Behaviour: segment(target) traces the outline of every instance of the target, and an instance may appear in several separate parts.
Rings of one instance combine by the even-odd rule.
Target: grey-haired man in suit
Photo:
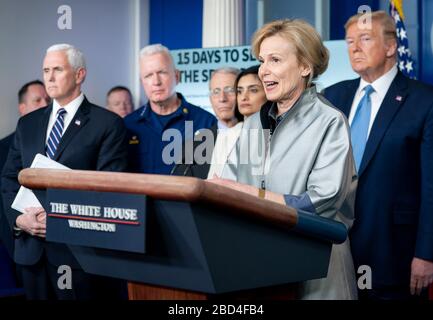
[[[30,166],[37,153],[45,154],[54,160],[72,169],[114,171],[123,171],[127,168],[126,130],[121,118],[115,114],[89,102],[81,91],[81,86],[86,77],[86,67],[84,57],[80,50],[68,44],[58,44],[47,49],[43,64],[43,75],[46,90],[53,102],[45,108],[40,109],[21,118],[18,123],[15,136],[2,175],[2,195],[7,216],[11,227],[15,232],[15,244],[14,261],[21,266],[24,288],[28,299],[82,299],[93,298],[100,292],[97,287],[106,284],[105,280],[85,273],[80,266],[66,245],[58,244],[45,241],[46,227],[46,213],[43,208],[27,208],[23,214],[10,208],[20,186],[17,179],[19,171]],[[57,285],[58,276],[57,271],[60,265],[67,265],[72,268],[72,289],[61,290]]]

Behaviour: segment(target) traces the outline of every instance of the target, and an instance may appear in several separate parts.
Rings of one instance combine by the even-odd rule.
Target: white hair
[[[211,79],[215,74],[219,73],[230,74],[232,74],[236,76],[240,73],[241,70],[237,68],[233,67],[221,67],[216,69],[211,72]]]
[[[168,58],[174,70],[175,69],[176,69],[173,59],[170,53],[169,49],[161,44],[152,44],[154,45],[150,45],[143,47],[140,51],[140,59],[143,59],[144,57],[156,54],[165,54]]]
[[[84,56],[82,52],[78,49],[71,45],[67,44],[56,44],[49,47],[46,52],[59,51],[66,51],[66,53],[68,60],[70,64],[74,70],[78,70],[80,68],[86,69],[86,64]]]
[[[229,67],[225,66],[227,67],[221,67],[216,69],[211,72],[211,75],[209,81],[209,88],[211,88],[211,81],[212,79],[215,75],[220,73],[225,74],[231,74],[237,77],[241,71],[240,69],[233,67]]]

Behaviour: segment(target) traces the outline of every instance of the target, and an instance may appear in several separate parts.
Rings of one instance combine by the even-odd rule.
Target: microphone
[[[182,165],[184,165],[183,163],[177,163],[173,168],[170,173],[170,175],[175,175],[176,171],[181,168]],[[190,171],[192,175],[191,168],[192,164],[185,164],[185,168],[183,171],[181,176],[186,176],[189,170]]]
[[[183,176],[186,176],[188,171],[191,171],[191,164],[187,164],[189,165],[186,165],[186,167],[183,173]],[[192,172],[191,173],[192,175]]]

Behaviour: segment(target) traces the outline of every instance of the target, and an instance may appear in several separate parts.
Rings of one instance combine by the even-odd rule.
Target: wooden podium
[[[235,299],[295,299],[296,283],[303,281],[326,277],[332,244],[343,242],[348,235],[345,226],[338,222],[301,212],[294,209],[202,180],[196,178],[124,173],[43,169],[24,169],[19,176],[20,184],[32,189],[57,189],[138,194],[147,197],[146,218],[146,250],[145,254],[67,244],[84,270],[89,273],[128,280],[128,294],[130,300],[191,299],[197,300],[226,298]]]

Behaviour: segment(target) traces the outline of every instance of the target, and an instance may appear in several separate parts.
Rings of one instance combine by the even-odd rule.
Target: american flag
[[[403,20],[404,18],[402,6],[402,0],[390,0],[390,7],[389,5],[390,14],[393,18],[395,22],[396,26],[397,40],[398,50],[398,67],[401,72],[406,76],[413,79],[415,78],[415,66],[409,46],[406,29]]]

